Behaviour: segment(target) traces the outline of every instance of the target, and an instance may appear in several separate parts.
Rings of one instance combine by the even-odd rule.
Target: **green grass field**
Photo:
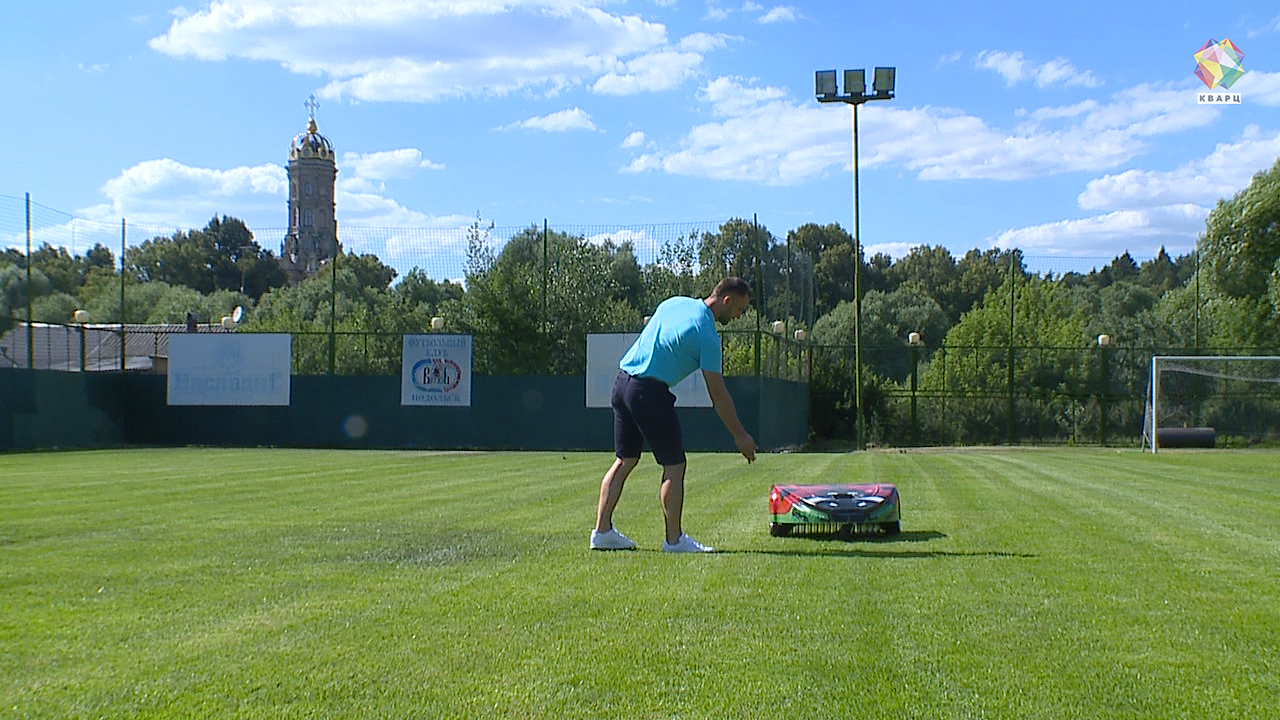
[[[709,556],[662,555],[656,467],[648,456],[627,485],[615,522],[642,547],[632,553],[591,553],[586,545],[607,453],[444,453],[275,450],[168,449],[0,455],[0,717],[31,718],[1230,718],[1275,717],[1280,682],[1280,452],[1187,451],[1145,455],[1133,450],[1027,449],[767,455],[751,466],[729,454],[692,455],[685,523],[690,534],[725,551]],[[838,541],[769,537],[766,498],[772,483],[896,482],[903,498],[903,534],[891,540]]]

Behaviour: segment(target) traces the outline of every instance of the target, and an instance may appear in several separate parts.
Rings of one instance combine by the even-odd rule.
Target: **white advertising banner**
[[[472,335],[458,335],[430,334],[426,335],[404,335],[402,354],[402,405],[451,406],[470,407],[471,401]]]
[[[636,333],[617,333],[613,334],[588,334],[587,342],[586,408],[610,407],[613,386],[619,371],[619,361],[640,334]],[[713,407],[702,371],[695,371],[671,389],[676,398],[676,407]]]
[[[167,405],[248,406],[286,406],[290,405],[291,369],[291,338],[289,334],[192,333],[170,335],[168,340],[169,356],[167,383]]]

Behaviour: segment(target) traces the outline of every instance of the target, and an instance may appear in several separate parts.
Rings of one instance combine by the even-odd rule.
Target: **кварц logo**
[[[1197,64],[1194,73],[1211,91],[1198,93],[1198,104],[1241,104],[1241,94],[1225,92],[1246,72],[1242,66],[1243,52],[1227,38],[1220,42],[1211,39],[1194,54]]]

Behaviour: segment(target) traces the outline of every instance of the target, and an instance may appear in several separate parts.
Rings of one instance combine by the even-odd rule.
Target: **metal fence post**
[[[121,224],[121,275],[120,298],[120,371],[125,372],[127,368],[127,337],[125,311],[125,286],[126,274],[125,255],[127,240],[127,220],[122,217]]]
[[[32,265],[33,265],[31,246],[31,222],[30,195],[28,191],[25,195],[26,236],[26,329],[28,369],[32,369],[34,365],[34,341],[32,321],[33,303]]]

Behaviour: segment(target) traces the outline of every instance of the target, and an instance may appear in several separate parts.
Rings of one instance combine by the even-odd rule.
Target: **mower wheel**
[[[879,524],[881,529],[886,535],[897,535],[901,533],[900,521],[893,521]]]
[[[786,524],[778,523],[770,523],[770,534],[774,537],[786,537],[790,534],[791,526]]]

